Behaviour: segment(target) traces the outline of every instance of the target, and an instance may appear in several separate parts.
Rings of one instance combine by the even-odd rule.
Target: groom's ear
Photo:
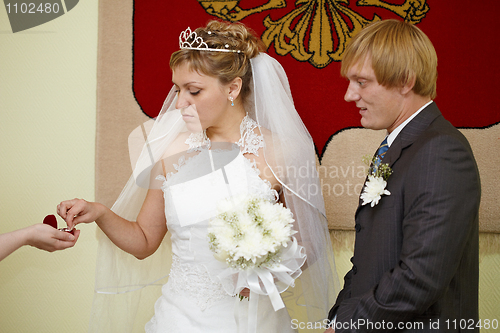
[[[400,90],[401,94],[404,95],[408,94],[414,88],[416,80],[416,78],[414,74],[411,74],[404,83],[401,87]]]

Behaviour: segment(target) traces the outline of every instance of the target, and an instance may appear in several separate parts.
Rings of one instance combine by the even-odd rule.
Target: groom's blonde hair
[[[413,91],[420,96],[436,98],[437,66],[437,56],[434,48],[428,37],[417,27],[408,23],[392,19],[372,23],[363,29],[356,35],[352,39],[344,52],[341,67],[341,75],[345,77],[349,69],[353,66],[362,66],[367,57],[371,58],[371,64],[379,84],[389,88],[402,86],[408,82],[415,80]]]

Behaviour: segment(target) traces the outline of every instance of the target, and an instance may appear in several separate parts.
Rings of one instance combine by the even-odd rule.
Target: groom
[[[355,102],[360,111],[362,127],[376,130],[385,129],[388,134],[379,152],[381,163],[389,166],[393,173],[384,172],[388,183],[378,203],[375,195],[362,194],[355,216],[356,238],[352,269],[345,275],[345,284],[329,314],[332,325],[326,332],[384,332],[393,331],[416,332],[458,332],[465,327],[477,333],[478,313],[478,212],[480,200],[480,178],[474,157],[466,138],[445,119],[432,99],[436,97],[437,57],[431,42],[425,34],[415,26],[394,20],[387,20],[371,24],[354,37],[345,52],[340,73],[350,81],[344,100]],[[375,179],[371,179],[364,185],[382,194],[383,188],[374,186]]]

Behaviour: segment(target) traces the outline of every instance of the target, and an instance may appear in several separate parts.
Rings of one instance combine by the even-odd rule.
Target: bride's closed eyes
[[[194,91],[190,90],[189,89],[189,93],[192,95],[198,95],[200,93],[201,89],[197,90]],[[179,94],[180,93],[180,89],[176,89],[175,92],[177,94]]]

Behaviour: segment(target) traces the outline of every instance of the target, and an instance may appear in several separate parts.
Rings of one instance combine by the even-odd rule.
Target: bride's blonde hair
[[[223,85],[228,84],[238,77],[242,78],[242,87],[240,95],[244,101],[250,92],[250,85],[252,78],[252,72],[250,63],[250,59],[256,57],[260,52],[265,50],[265,46],[255,32],[241,23],[228,23],[214,20],[209,22],[205,27],[200,27],[195,30],[197,36],[202,38],[209,48],[214,49],[227,49],[241,52],[219,52],[202,50],[184,49],[179,50],[173,53],[170,60],[170,68],[173,70],[181,64],[187,63],[190,69],[202,74],[218,78],[219,82]]]

